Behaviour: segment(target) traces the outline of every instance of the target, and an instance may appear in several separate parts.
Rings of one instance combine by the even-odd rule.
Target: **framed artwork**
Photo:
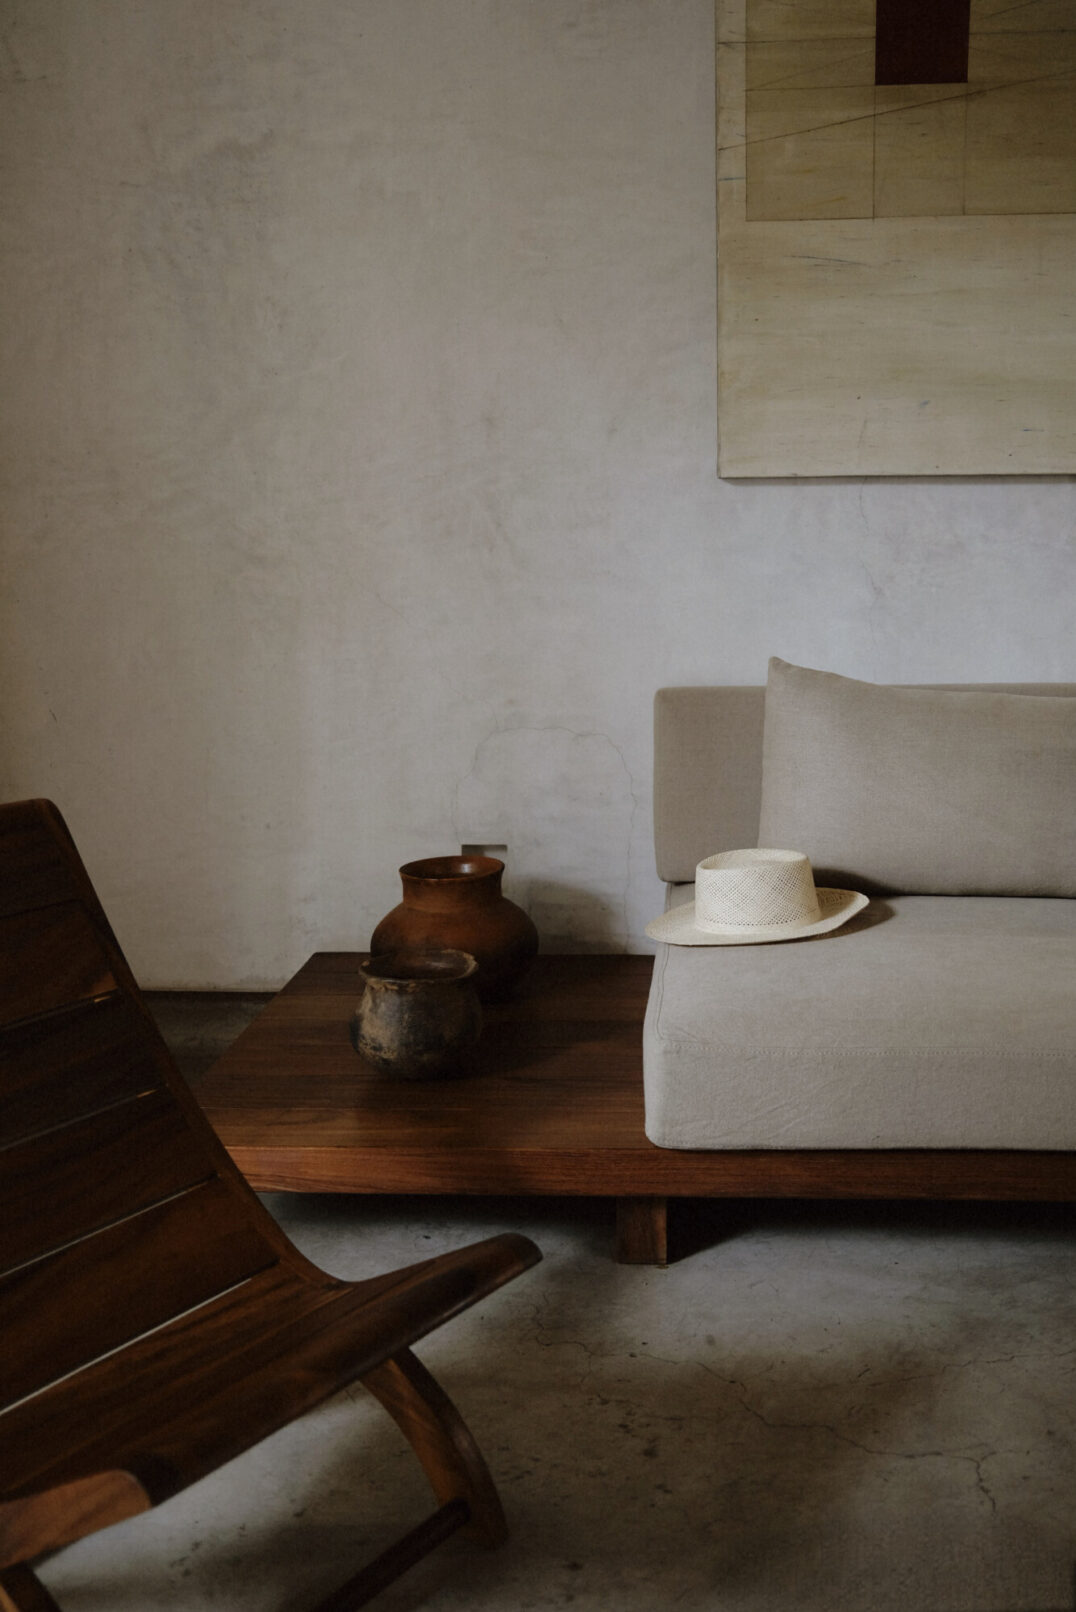
[[[1051,474],[1076,472],[1076,0],[718,0],[719,474],[726,477]]]

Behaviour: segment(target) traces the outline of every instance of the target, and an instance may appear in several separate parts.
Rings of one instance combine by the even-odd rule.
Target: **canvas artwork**
[[[730,477],[1068,473],[1076,470],[1076,0],[718,0],[719,474]]]

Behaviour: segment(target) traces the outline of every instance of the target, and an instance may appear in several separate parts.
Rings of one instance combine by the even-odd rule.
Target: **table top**
[[[351,1046],[348,1026],[362,988],[359,953],[316,953],[194,1088],[238,1166],[260,1190],[613,1194],[665,1188],[659,1184],[639,1185],[640,1172],[669,1157],[646,1139],[643,1127],[642,1026],[653,962],[649,955],[547,955],[538,957],[512,1002],[485,1006],[483,1032],[466,1075],[446,1080],[402,1081],[378,1073]]]

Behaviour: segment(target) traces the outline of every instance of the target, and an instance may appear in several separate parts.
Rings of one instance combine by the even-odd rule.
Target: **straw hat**
[[[867,896],[853,891],[816,887],[809,858],[801,852],[760,848],[728,851],[704,859],[696,868],[695,901],[673,908],[646,926],[646,933],[653,939],[677,945],[737,945],[805,938],[833,931],[868,904]]]

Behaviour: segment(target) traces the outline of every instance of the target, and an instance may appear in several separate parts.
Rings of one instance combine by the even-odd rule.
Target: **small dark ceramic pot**
[[[355,1051],[381,1072],[401,1079],[416,1080],[445,1077],[460,1073],[468,1050],[477,1042],[482,1026],[481,1009],[473,981],[478,966],[472,956],[455,949],[397,951],[370,958],[360,966],[366,987],[352,1020],[351,1033]]]
[[[406,864],[399,869],[403,890],[403,901],[380,921],[371,937],[370,950],[373,955],[400,949],[451,948],[468,952],[478,963],[476,987],[481,1000],[497,1000],[509,996],[538,951],[538,933],[528,914],[501,893],[504,863],[494,857],[460,855],[427,858]]]

